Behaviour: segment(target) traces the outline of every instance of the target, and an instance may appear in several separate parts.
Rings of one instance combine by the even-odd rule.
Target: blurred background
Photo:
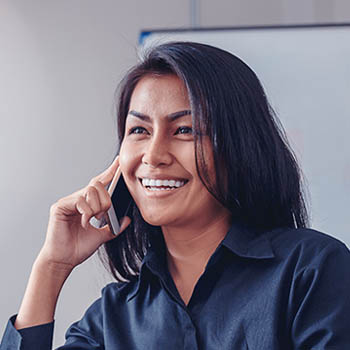
[[[0,305],[0,329],[1,335],[10,316],[17,313],[34,260],[44,242],[50,207],[55,201],[86,185],[90,179],[110,164],[116,151],[116,127],[114,113],[114,92],[119,81],[127,69],[137,61],[137,48],[140,31],[145,29],[237,26],[330,23],[350,22],[350,2],[346,0],[252,0],[176,0],[121,1],[115,0],[62,0],[58,1],[36,0],[0,0],[0,157],[1,161],[0,182],[0,267],[1,278]],[[85,310],[100,294],[101,288],[111,280],[95,255],[82,265],[76,268],[64,286],[56,311],[54,347],[64,343],[64,333],[71,323],[81,318]]]

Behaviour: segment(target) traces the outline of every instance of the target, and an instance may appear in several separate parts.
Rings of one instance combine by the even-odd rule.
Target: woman
[[[112,283],[103,288],[101,298],[90,306],[82,319],[68,328],[66,344],[58,349],[267,349],[347,349],[350,345],[349,321],[350,317],[350,276],[346,268],[350,261],[349,251],[344,244],[325,234],[306,228],[308,223],[298,166],[284,136],[282,128],[278,126],[259,81],[249,67],[236,57],[220,49],[197,43],[176,42],[161,45],[152,49],[142,62],[129,71],[121,84],[118,105],[119,156],[107,170],[92,180],[88,186],[54,204],[51,209],[46,241],[34,265],[19,313],[10,319],[4,335],[1,349],[51,349],[55,305],[64,282],[74,268],[85,260],[104,244],[109,266],[118,283]],[[88,222],[94,216],[101,219],[111,204],[106,188],[119,165],[134,202],[132,216],[124,220],[120,234],[115,239],[107,226],[97,229]]]

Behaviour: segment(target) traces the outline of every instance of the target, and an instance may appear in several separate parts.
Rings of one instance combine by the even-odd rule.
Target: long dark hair
[[[221,49],[207,45],[191,42],[171,42],[154,47],[146,52],[143,59],[129,71],[119,85],[117,101],[117,113],[119,150],[123,139],[131,96],[136,85],[143,76],[173,74],[179,77],[185,84],[189,97],[192,115],[197,171],[203,183],[211,194],[231,212],[233,219],[260,230],[267,230],[279,227],[288,227],[295,228],[308,226],[308,217],[301,173],[295,156],[288,143],[284,130],[269,103],[259,80],[253,71],[239,58]],[[131,224],[125,232],[104,245],[106,255],[100,255],[103,261],[107,263],[112,274],[119,281],[131,281],[138,275],[141,262],[147,251],[153,233],[160,232],[160,228],[152,226],[145,222],[134,203]],[[216,178],[216,183],[211,183],[203,151],[201,134],[209,135],[213,149]]]

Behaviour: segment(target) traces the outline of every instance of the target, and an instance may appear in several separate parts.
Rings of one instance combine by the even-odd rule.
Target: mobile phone
[[[111,197],[112,205],[104,216],[101,220],[94,219],[92,223],[95,227],[101,227],[108,224],[111,231],[114,235],[118,234],[120,229],[121,219],[125,216],[131,216],[130,212],[131,210],[131,204],[133,200],[124,180],[124,179],[119,166],[108,188],[108,192]]]
[[[121,220],[123,217],[128,215],[131,208],[132,198],[130,193],[127,187],[119,166],[113,179],[109,186],[108,191],[111,197],[112,204],[105,217],[112,233],[116,235],[119,233]]]

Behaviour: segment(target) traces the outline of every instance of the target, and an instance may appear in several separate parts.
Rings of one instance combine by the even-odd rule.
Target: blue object
[[[167,268],[165,244],[162,234],[153,236],[150,248],[143,262],[139,278],[129,283],[112,283],[103,288],[101,297],[90,306],[81,320],[71,325],[66,334],[66,344],[58,349],[130,350],[143,349],[192,350],[199,349],[242,350],[336,349],[341,350],[350,349],[350,252],[342,242],[325,234],[309,229],[280,228],[272,231],[259,233],[242,226],[234,224],[211,257],[195,288],[187,307],[183,302]],[[13,325],[16,315],[8,321],[0,350],[51,350],[54,322],[17,331]]]

